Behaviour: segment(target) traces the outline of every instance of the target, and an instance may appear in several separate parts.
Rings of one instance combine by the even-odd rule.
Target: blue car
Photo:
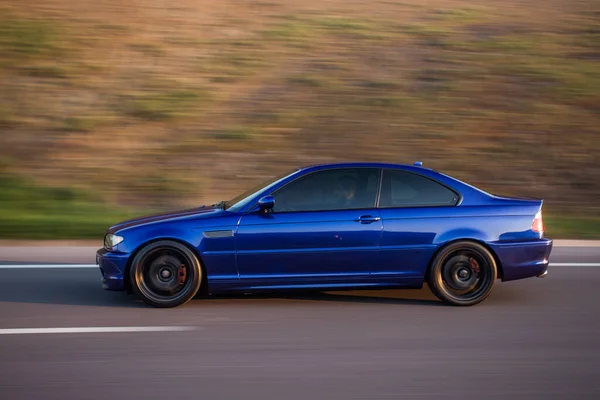
[[[469,306],[481,302],[489,295],[497,279],[508,281],[546,275],[553,240],[545,238],[542,217],[542,199],[498,197],[444,174],[424,167],[418,161],[413,165],[374,163],[345,163],[310,166],[273,179],[232,199],[212,205],[125,221],[109,228],[104,239],[104,247],[96,253],[104,289],[133,292],[148,304],[157,307],[173,307],[182,305],[198,294],[249,293],[265,291],[421,288],[425,281],[436,296],[450,305]]]

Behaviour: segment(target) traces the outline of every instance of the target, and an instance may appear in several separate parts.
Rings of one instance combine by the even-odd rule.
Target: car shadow
[[[240,294],[214,295],[207,297],[198,297],[207,300],[223,301],[244,299],[249,301],[272,300],[314,301],[317,302],[337,302],[375,304],[396,304],[411,305],[440,306],[444,304],[434,296],[428,288],[419,289],[358,290],[346,291],[335,291],[319,292],[315,291],[281,292],[259,293],[243,295]]]
[[[219,303],[244,301],[245,302],[274,302],[278,300],[355,303],[376,304],[399,304],[406,305],[439,306],[443,305],[440,301],[433,299],[424,299],[412,295],[413,290],[397,290],[379,295],[372,295],[342,293],[317,292],[288,294],[284,293],[260,293],[243,295],[237,294],[202,296],[197,296],[188,305],[201,306],[203,302],[211,302],[215,301]],[[97,287],[70,288],[62,292],[59,287],[48,288],[27,293],[4,292],[0,294],[0,302],[48,304],[82,306],[133,308],[145,308],[150,307],[134,296],[123,292],[109,292]]]

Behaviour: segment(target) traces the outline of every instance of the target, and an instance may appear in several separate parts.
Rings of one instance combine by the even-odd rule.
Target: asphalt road
[[[182,308],[163,310],[149,308],[125,293],[105,292],[99,287],[99,272],[94,269],[0,269],[0,399],[198,399],[465,399],[600,399],[600,267],[552,266],[546,278],[499,283],[485,303],[469,308],[442,306],[428,290],[348,292],[298,296],[255,296],[197,299]],[[123,327],[192,327],[190,331],[161,332],[1,334],[10,328]],[[600,263],[600,248],[555,248],[551,263]],[[67,254],[67,258],[44,258],[45,250],[33,249],[19,262],[91,262],[86,254]],[[17,262],[0,252],[0,263]]]

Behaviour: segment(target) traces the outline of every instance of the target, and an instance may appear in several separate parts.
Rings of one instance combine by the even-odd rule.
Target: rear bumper
[[[96,263],[98,266],[102,275],[101,282],[103,289],[115,291],[125,291],[124,277],[124,273],[128,260],[129,254],[118,253],[114,253],[102,248],[96,252]]]
[[[552,248],[553,241],[545,238],[533,241],[514,243],[498,243],[490,244],[491,248],[497,255],[502,267],[502,281],[509,281],[533,277],[542,277],[546,275],[549,262],[549,258]]]

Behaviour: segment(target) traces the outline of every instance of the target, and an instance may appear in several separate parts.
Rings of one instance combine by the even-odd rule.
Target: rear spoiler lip
[[[542,198],[533,197],[521,196],[506,196],[494,195],[492,194],[491,196],[496,199],[503,200],[523,200],[528,201],[543,202]]]
[[[508,197],[496,196],[494,195],[490,197],[493,204],[504,205],[525,206],[534,207],[541,211],[543,206],[543,199],[539,198],[527,197]]]

